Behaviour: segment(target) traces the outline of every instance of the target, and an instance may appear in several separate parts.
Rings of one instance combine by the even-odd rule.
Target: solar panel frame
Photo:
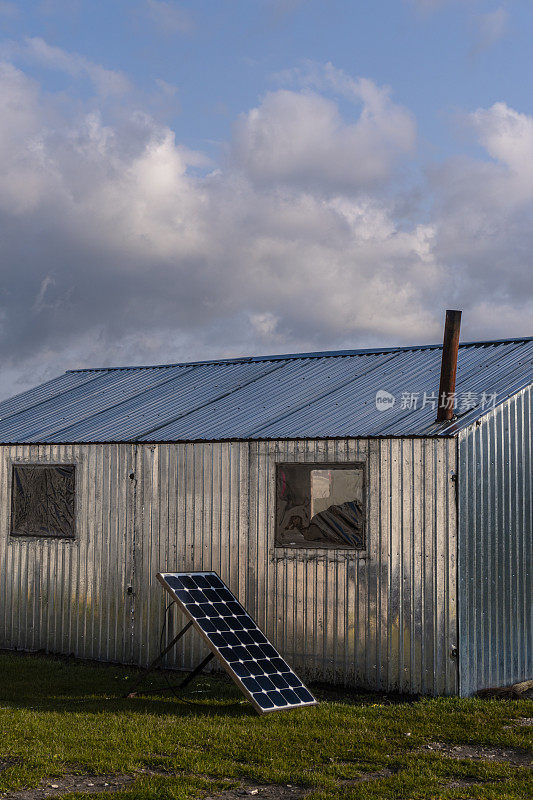
[[[159,572],[156,577],[186,617],[193,625],[209,649],[219,660],[225,670],[258,713],[262,715],[278,711],[289,710],[317,705],[317,701],[287,663],[283,659],[254,620],[244,608],[215,571]],[[216,626],[215,631],[204,631],[197,618],[188,609],[183,598],[178,595],[177,591],[196,592],[195,585],[186,590],[175,590],[166,578],[217,578],[227,595],[224,606],[233,613],[232,625],[237,627],[230,630],[228,625],[219,615],[220,609],[214,609],[215,599],[212,595],[211,604],[201,604],[197,593],[192,598],[200,607],[206,605],[201,611],[207,615],[203,618],[205,627]],[[250,688],[255,690],[255,694],[274,693],[274,699],[268,696],[268,701],[273,703],[272,707],[266,708],[259,704]],[[227,656],[234,652],[236,647],[242,647],[241,660],[234,662],[236,666],[232,666]],[[277,672],[265,673],[259,662],[273,663],[277,659]],[[298,688],[313,698],[309,701],[301,700],[296,692]],[[246,646],[239,641],[238,637],[256,639]],[[298,701],[290,703],[286,696],[280,692],[286,692],[295,696]],[[243,661],[248,653],[257,654],[255,659]],[[284,701],[285,705],[275,705],[279,700],[277,693]],[[241,673],[249,673],[239,676],[236,671],[237,667]],[[279,680],[282,669],[284,680]],[[217,637],[216,641],[211,640],[210,635]],[[283,686],[283,682],[290,684],[287,688]],[[236,629],[239,633],[239,637],[234,635]],[[224,625],[229,628],[224,633]],[[215,593],[220,594],[218,587]],[[216,623],[210,621],[217,619]],[[281,688],[275,684],[281,684]]]

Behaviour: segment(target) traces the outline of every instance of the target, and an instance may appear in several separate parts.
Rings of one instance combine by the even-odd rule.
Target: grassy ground
[[[223,679],[199,678],[187,691],[182,703],[169,693],[122,699],[135,673],[122,667],[93,665],[41,657],[0,654],[0,793],[12,793],[64,775],[138,775],[133,783],[110,796],[139,800],[154,798],[186,800],[217,794],[222,788],[248,781],[264,784],[289,784],[309,787],[311,800],[372,798],[500,798],[525,800],[533,797],[532,771],[523,751],[532,746],[533,701],[515,701],[442,699],[392,703],[382,696],[322,694],[325,699],[318,707],[258,717],[232,684]],[[491,749],[484,758],[451,758],[464,751],[443,747],[427,748],[434,743],[445,745],[481,745]],[[165,686],[162,676],[155,676],[156,685]],[[71,793],[62,797],[91,797]],[[521,765],[511,763],[514,754]]]

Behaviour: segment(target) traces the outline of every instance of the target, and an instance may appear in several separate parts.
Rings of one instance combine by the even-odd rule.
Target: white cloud
[[[80,111],[79,103],[58,104],[21,71],[5,63],[0,66],[0,237],[2,241],[2,274],[0,284],[0,360],[2,366],[0,394],[7,395],[68,368],[85,364],[158,362],[276,350],[290,351],[434,340],[439,339],[444,306],[465,308],[465,337],[527,334],[533,310],[533,282],[529,265],[533,242],[533,119],[500,103],[469,115],[470,126],[487,152],[486,160],[448,162],[432,172],[429,186],[420,185],[421,207],[406,199],[406,186],[386,181],[396,162],[412,158],[412,117],[371,81],[358,81],[327,67],[300,89],[274,91],[239,121],[231,148],[235,159],[207,174],[206,157],[181,146],[172,130],[125,104],[112,119],[105,108]],[[354,119],[335,102],[332,91],[355,98],[359,109]],[[283,151],[283,137],[292,131],[289,156]],[[376,136],[362,136],[368,123]],[[359,166],[354,152],[369,162]],[[400,136],[396,120],[406,123]],[[431,195],[435,211],[427,213]]]
[[[502,163],[508,168],[510,173],[528,188],[533,196],[533,117],[516,111],[509,107],[504,103],[500,102],[487,109],[479,109],[469,116],[469,121],[474,128],[481,143],[493,159]]]
[[[40,143],[43,110],[40,106],[38,87],[10,64],[0,63],[0,209],[17,213],[29,212],[38,201],[47,183],[46,172]]]
[[[497,324],[510,334],[528,334],[533,316],[533,278],[530,256],[533,246],[533,117],[519,113],[501,102],[487,109],[479,109],[468,116],[468,121],[492,160],[476,161],[469,159],[456,159],[434,173],[433,182],[437,204],[435,211],[438,222],[434,251],[436,257],[452,267],[459,294],[466,293],[475,327],[485,336]]]
[[[507,30],[509,18],[508,12],[503,6],[486,13],[478,15],[475,20],[477,31],[476,41],[473,48],[473,54],[479,53],[492,47],[497,41],[503,37]]]
[[[388,90],[379,87],[369,80],[354,80],[328,63],[325,68],[311,65],[303,71],[295,70],[279,77],[283,80],[303,85],[303,90],[296,91],[285,89],[268,93],[260,105],[240,117],[234,126],[233,158],[253,180],[259,183],[275,183],[301,187],[344,192],[356,191],[388,179],[397,161],[413,152],[416,139],[416,128],[411,113],[391,101]],[[337,103],[314,90],[316,88],[331,90],[348,98],[356,107],[353,120],[344,120]]]
[[[48,288],[54,285],[55,281],[51,275],[46,275],[42,281],[38,294],[33,305],[33,310],[42,310],[46,305],[46,295]]]
[[[165,33],[189,33],[194,27],[193,21],[189,13],[178,4],[169,0],[146,0],[146,9],[149,16],[159,29]]]
[[[101,96],[120,95],[126,93],[131,88],[128,80],[124,74],[118,71],[107,69],[95,63],[76,53],[71,53],[60,48],[49,45],[46,41],[39,37],[27,37],[23,45],[12,43],[4,44],[2,50],[5,57],[15,57],[20,60],[39,64],[53,70],[62,72],[75,78],[86,77],[91,81],[98,92]]]
[[[155,82],[158,87],[161,91],[166,97],[173,97],[177,94],[178,90],[177,86],[166,81],[160,78],[156,78]]]

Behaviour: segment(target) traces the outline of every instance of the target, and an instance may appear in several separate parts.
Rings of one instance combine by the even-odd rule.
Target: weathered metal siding
[[[26,445],[1,448],[0,471],[0,647],[68,653],[83,657],[145,664],[158,653],[165,600],[154,573],[163,569],[215,569],[221,574],[291,662],[308,677],[391,690],[432,693],[456,692],[456,666],[449,653],[456,644],[456,526],[454,490],[451,477],[455,467],[456,442],[443,439],[359,440],[131,445]],[[355,460],[368,463],[368,551],[364,554],[346,551],[274,549],[275,465],[278,461],[343,462]],[[77,464],[77,540],[9,539],[12,462],[68,462]],[[188,633],[183,648],[169,664],[187,668],[201,657],[200,638]],[[134,587],[134,597],[126,594],[129,583]],[[171,628],[182,622],[173,618]]]
[[[134,495],[129,477],[132,467],[133,445],[21,445],[0,448],[0,647],[75,654],[80,657],[127,662],[132,659],[132,599],[126,592],[132,576],[132,523]],[[10,524],[12,467],[13,463],[72,463],[76,465],[76,540],[20,538],[9,536]]]
[[[459,542],[458,555],[460,666],[460,694],[466,696],[481,688],[506,685],[533,677],[533,604],[532,581],[533,533],[533,472],[532,457],[533,407],[532,388],[529,387],[507,401],[462,434],[459,441]]]
[[[452,476],[456,467],[456,441],[452,440],[418,439],[358,440],[139,445],[137,455],[135,550],[135,612],[134,660],[145,665],[158,653],[165,601],[154,574],[159,570],[210,569],[217,570],[288,659],[309,678],[397,691],[448,694],[457,691],[456,661],[449,656],[456,643],[456,503]],[[355,460],[368,462],[368,550],[365,554],[343,551],[274,549],[275,465],[278,461],[343,462]],[[170,666],[190,667],[202,657],[197,638],[190,632]]]

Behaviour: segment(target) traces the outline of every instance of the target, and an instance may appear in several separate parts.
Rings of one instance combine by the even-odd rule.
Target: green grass
[[[313,787],[313,800],[357,798],[450,798],[499,798],[529,800],[533,795],[532,770],[499,762],[452,759],[422,748],[432,742],[531,748],[532,728],[513,724],[514,719],[533,716],[533,701],[507,701],[448,698],[393,703],[379,695],[346,693],[312,708],[259,717],[232,684],[224,679],[200,678],[185,693],[187,704],[166,693],[127,699],[122,697],[135,676],[135,670],[41,657],[6,654],[0,656],[0,794],[38,785],[40,781],[71,773],[109,775],[149,770],[132,785],[110,796],[139,800],[158,798],[185,800],[202,797],[245,780],[268,783],[298,784]],[[392,774],[362,783],[345,783],[361,775],[389,769]],[[451,789],[450,782],[460,780],[475,782],[472,786]],[[151,685],[165,686],[162,676],[156,675]]]

